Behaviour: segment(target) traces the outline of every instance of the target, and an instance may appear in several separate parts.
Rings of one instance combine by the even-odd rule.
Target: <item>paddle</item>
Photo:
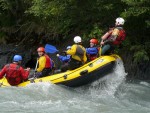
[[[34,71],[34,77],[35,79],[36,72],[38,65],[38,58],[36,64]]]
[[[60,50],[56,50],[58,49],[54,46],[49,44],[47,44],[46,43],[45,48],[46,53],[53,53],[51,54],[58,52]]]
[[[33,77],[29,78],[28,80],[33,83],[35,78],[36,78],[36,72],[38,65],[38,58],[36,64],[34,71]]]
[[[100,49],[98,55],[99,53],[99,58],[102,54],[102,45],[100,45]]]

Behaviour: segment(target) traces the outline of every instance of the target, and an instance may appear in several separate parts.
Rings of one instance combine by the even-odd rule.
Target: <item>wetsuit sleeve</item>
[[[27,80],[29,75],[29,71],[24,70],[21,66],[20,69],[21,75],[23,80]]]
[[[46,58],[43,56],[39,58],[38,63],[39,67],[37,68],[37,72],[42,72],[45,67],[46,62]]]
[[[63,62],[65,62],[66,60],[66,62],[70,60],[70,56],[69,55],[65,56],[61,56],[60,54],[59,59]]]
[[[0,75],[0,79],[4,78],[3,77],[6,73],[6,66],[3,66],[5,67],[1,70]]]
[[[75,45],[74,45],[70,48],[72,49],[67,50],[66,53],[70,55],[75,55],[77,46]]]
[[[61,62],[64,62],[64,56],[61,56],[60,54],[59,58]]]

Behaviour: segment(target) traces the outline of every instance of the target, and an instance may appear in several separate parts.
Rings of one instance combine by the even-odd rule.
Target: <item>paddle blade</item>
[[[46,53],[54,53],[58,52],[58,51],[55,46],[48,44],[46,44],[45,49]]]

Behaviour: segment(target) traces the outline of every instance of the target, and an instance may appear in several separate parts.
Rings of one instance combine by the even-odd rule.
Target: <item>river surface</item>
[[[125,73],[124,68],[122,63],[119,63],[114,69],[114,71],[103,78],[87,86],[85,86],[77,88],[70,88],[62,86],[58,86],[53,84],[47,83],[32,84],[24,88],[11,87],[7,88],[0,88],[0,113],[150,113],[150,84],[149,82],[141,81],[135,81],[133,82],[125,80],[127,73]]]

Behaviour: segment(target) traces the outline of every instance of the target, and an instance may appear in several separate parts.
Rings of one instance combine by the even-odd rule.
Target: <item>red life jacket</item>
[[[89,57],[90,61],[94,60],[99,56],[96,55],[92,56],[94,55],[90,55]]]
[[[6,77],[9,84],[13,86],[17,85],[22,82],[23,78],[22,78],[20,70],[20,66],[16,64],[10,64],[6,65]]]
[[[119,28],[118,27],[119,31],[119,35],[113,43],[115,45],[120,45],[122,42],[123,41],[125,40],[126,34],[124,30]]]
[[[46,55],[44,55],[46,59],[45,68],[51,68],[51,60],[49,56],[45,54]]]

